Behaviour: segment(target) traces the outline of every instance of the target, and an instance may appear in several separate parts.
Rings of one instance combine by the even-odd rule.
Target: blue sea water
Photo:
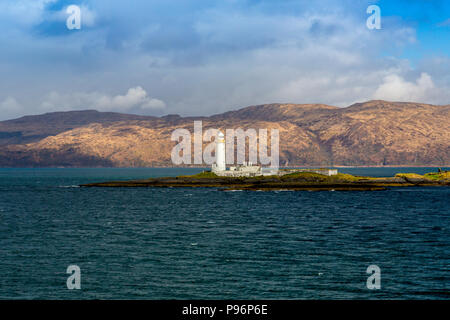
[[[310,192],[304,191],[264,192],[242,191],[230,192],[204,188],[78,188],[79,184],[99,181],[122,180],[196,173],[202,169],[0,169],[0,299],[450,299],[450,187],[391,188],[385,191],[367,192]],[[346,168],[339,171],[362,175],[391,176],[397,172],[431,172],[436,168]],[[374,264],[381,268],[381,290],[369,290],[366,286],[368,266]],[[81,290],[68,290],[66,268],[74,264],[81,268]]]

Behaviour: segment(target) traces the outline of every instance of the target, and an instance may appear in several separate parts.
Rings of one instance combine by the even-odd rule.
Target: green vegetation
[[[196,175],[182,176],[177,177],[179,178],[220,178],[216,174],[210,171],[203,171],[202,173],[194,174]]]
[[[394,176],[399,178],[414,179],[424,179],[424,176],[414,173],[398,173]]]
[[[450,171],[446,171],[444,172],[432,173],[428,173],[424,175],[425,178],[433,180],[441,180],[450,179]]]
[[[284,175],[280,178],[283,180],[288,180],[297,178],[306,179],[310,179],[323,180],[328,178],[328,176],[312,172],[308,172],[304,171],[306,172],[296,172]]]
[[[341,180],[355,182],[360,180],[361,178],[362,177],[357,177],[349,174],[339,173],[335,176],[331,176],[331,178],[334,178],[338,180]],[[366,177],[364,177],[362,178],[366,178]]]
[[[281,176],[276,175],[270,176],[242,177],[226,177],[218,176],[214,173],[210,171],[205,171],[201,173],[189,176],[154,178],[143,180],[107,182],[81,185],[87,187],[211,187],[229,190],[306,190],[310,191],[331,190],[383,190],[388,187],[436,186],[450,186],[450,172],[427,173],[423,176],[415,173],[400,173],[395,175],[395,177],[372,177],[356,176],[340,173],[336,175],[329,176],[313,172],[301,171],[303,172],[294,172]]]
[[[297,172],[285,175],[280,178],[284,181],[289,180],[301,180],[308,181],[327,182],[331,183],[340,182],[354,182],[358,181],[362,178],[367,178],[365,177],[358,177],[348,174],[339,173],[333,176],[329,176],[313,172],[303,172]]]
[[[394,177],[398,177],[408,179],[418,179],[436,181],[441,181],[450,180],[450,171],[443,171],[445,172],[428,173],[424,175],[420,175],[415,173],[399,173]]]

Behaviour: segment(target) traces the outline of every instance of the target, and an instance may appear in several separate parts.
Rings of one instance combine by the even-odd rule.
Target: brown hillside
[[[0,166],[171,166],[170,153],[175,143],[170,141],[171,133],[177,128],[186,128],[193,132],[193,120],[202,119],[204,130],[211,128],[225,129],[230,128],[276,128],[280,130],[280,164],[299,165],[450,165],[450,106],[439,106],[423,104],[379,101],[370,101],[343,108],[322,105],[270,104],[250,107],[204,118],[185,118],[173,115],[160,118],[88,111],[54,113],[0,122]]]

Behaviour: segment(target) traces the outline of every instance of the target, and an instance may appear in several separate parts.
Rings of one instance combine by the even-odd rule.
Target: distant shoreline
[[[0,167],[0,169],[64,169],[102,169],[100,168],[109,169],[155,169],[159,168],[164,169],[203,169],[208,170],[211,168],[208,166],[152,166],[144,167],[112,166],[88,166],[90,167],[82,166],[49,166],[19,167],[8,167]],[[445,165],[383,165],[385,166],[377,165],[363,165],[347,166],[343,165],[327,166],[323,165],[311,166],[280,166],[279,169],[292,169],[299,168],[303,169],[322,168],[444,168],[450,168],[450,164]]]

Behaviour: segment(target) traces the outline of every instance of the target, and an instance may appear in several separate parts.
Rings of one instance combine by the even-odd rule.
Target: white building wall
[[[225,171],[226,169],[225,145],[225,140],[224,135],[223,133],[219,131],[217,138],[218,139],[216,145],[216,163],[215,170],[220,171]]]

